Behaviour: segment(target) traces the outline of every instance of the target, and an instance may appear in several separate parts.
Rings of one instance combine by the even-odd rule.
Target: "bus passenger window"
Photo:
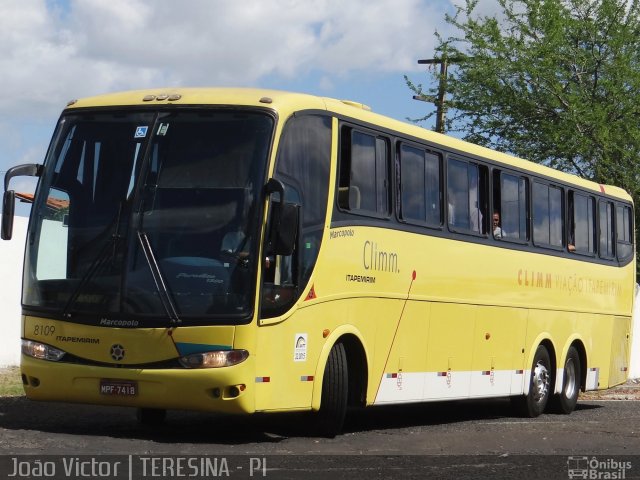
[[[595,197],[585,195],[570,191],[569,194],[569,222],[570,226],[568,246],[568,251],[586,254],[595,254]]]
[[[533,239],[535,244],[539,246],[548,246],[556,248],[563,246],[563,213],[562,192],[561,188],[537,182],[533,183],[533,222],[534,226]]]
[[[388,143],[386,139],[354,130],[349,127],[343,127],[343,132],[339,188],[338,193],[338,204],[342,210],[369,212],[378,215],[388,215],[390,208],[389,181],[389,166]]]
[[[617,254],[618,260],[625,260],[629,258],[633,255],[633,232],[631,211],[630,207],[618,205],[616,208],[616,220]]]
[[[401,219],[407,222],[438,226],[442,224],[441,191],[441,161],[439,155],[411,146],[403,144],[400,149],[400,178],[399,183],[401,204],[400,209]]]
[[[599,202],[599,253],[601,258],[609,259],[613,259],[615,255],[614,245],[615,239],[615,233],[613,215],[614,217],[614,207],[612,202],[602,201]]]
[[[486,167],[471,163],[455,160],[449,160],[448,164],[447,185],[447,196],[448,200],[447,207],[449,225],[455,229],[467,230],[475,233],[482,234],[486,233],[485,223],[486,215],[486,176]]]
[[[494,171],[494,218],[497,214],[498,222],[497,228],[494,222],[492,229],[495,238],[502,239],[507,239],[526,242],[529,238],[528,211],[528,180],[525,178],[499,171]]]

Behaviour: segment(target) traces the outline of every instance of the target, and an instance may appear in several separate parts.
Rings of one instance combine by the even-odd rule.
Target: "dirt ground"
[[[638,379],[630,379],[625,383],[607,390],[597,391],[581,392],[580,399],[589,400],[640,400],[640,378]]]

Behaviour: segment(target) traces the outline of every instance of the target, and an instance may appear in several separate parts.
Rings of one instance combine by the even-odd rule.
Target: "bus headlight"
[[[29,340],[22,339],[22,353],[28,356],[40,359],[55,361],[59,361],[64,356],[66,352],[45,344]]]
[[[186,368],[213,368],[226,367],[236,365],[242,362],[248,358],[249,352],[245,350],[239,349],[237,350],[229,350],[213,351],[188,355],[181,358],[179,360],[182,366]]]

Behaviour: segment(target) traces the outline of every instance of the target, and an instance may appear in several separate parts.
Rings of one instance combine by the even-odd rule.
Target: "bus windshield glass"
[[[36,198],[30,226],[22,300],[26,310],[43,311],[73,321],[111,325],[155,325],[165,319],[193,324],[245,323],[252,316],[255,293],[261,195],[275,120],[267,114],[248,110],[216,109],[212,110],[174,109],[161,111],[96,111],[65,114],[60,121],[45,164],[45,170]]]

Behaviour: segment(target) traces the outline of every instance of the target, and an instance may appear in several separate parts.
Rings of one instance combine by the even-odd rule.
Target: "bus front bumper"
[[[143,408],[194,410],[227,413],[251,413],[255,411],[253,367],[250,360],[231,367],[202,369],[152,369],[116,368],[81,365],[43,360],[21,355],[21,370],[25,393],[29,399],[35,400],[125,406]]]

